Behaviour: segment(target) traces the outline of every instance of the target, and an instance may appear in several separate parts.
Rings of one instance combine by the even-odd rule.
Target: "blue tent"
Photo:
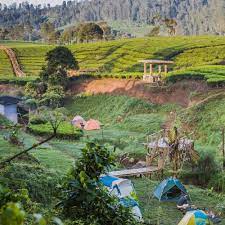
[[[139,221],[142,221],[142,216],[140,208],[138,203],[134,197],[135,195],[135,191],[133,185],[131,181],[127,179],[118,178],[113,176],[112,176],[105,175],[100,177],[100,181],[108,190],[111,195],[114,196],[118,197],[119,199],[120,204],[123,205],[123,206],[131,209],[135,218]]]
[[[158,201],[166,201],[177,202],[182,195],[187,194],[187,190],[179,180],[174,178],[168,178],[160,183],[157,187],[154,192],[154,196],[160,200]]]
[[[112,188],[113,184],[114,181],[119,180],[119,178],[111,176],[109,176],[105,175],[105,176],[100,177],[100,182],[105,186],[109,188]]]

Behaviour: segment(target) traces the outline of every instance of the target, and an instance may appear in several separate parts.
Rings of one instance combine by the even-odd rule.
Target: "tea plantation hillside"
[[[10,61],[5,52],[1,49],[0,50],[0,78],[5,77],[10,77],[12,76],[13,78],[13,72],[12,67]]]
[[[92,75],[97,76],[116,77],[120,78],[133,77],[141,77],[143,69],[143,66],[137,61],[143,59],[161,59],[174,60],[175,64],[171,70],[171,80],[183,77],[193,77],[199,79],[206,79],[209,83],[222,82],[225,80],[224,76],[225,72],[225,37],[209,36],[203,36],[201,37],[158,37],[148,38],[126,39],[104,42],[88,43],[68,45],[67,47],[70,48],[79,61],[81,69],[86,70],[97,70]],[[25,73],[29,76],[37,76],[45,62],[45,54],[54,46],[46,45],[19,43],[3,43],[12,47],[16,52],[19,61]],[[1,58],[1,63],[4,62]]]

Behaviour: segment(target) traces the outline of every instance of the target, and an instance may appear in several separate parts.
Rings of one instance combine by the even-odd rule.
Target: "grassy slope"
[[[165,119],[166,114],[171,111],[171,108],[175,108],[178,110],[175,106],[167,106],[161,107],[147,103],[143,101],[123,96],[114,96],[100,95],[98,96],[93,96],[77,98],[67,102],[66,107],[71,111],[71,115],[79,114],[83,116],[87,119],[91,117],[98,119],[105,124],[104,133],[104,142],[112,143],[118,145],[120,149],[119,153],[130,152],[141,154],[142,156],[146,153],[141,143],[146,133],[157,131]],[[79,157],[80,151],[87,139],[94,138],[102,139],[101,132],[87,132],[85,137],[80,141],[76,141],[72,142],[68,141],[55,140],[33,152],[33,153],[40,161],[46,167],[59,172],[65,174],[71,166],[75,158]],[[145,218],[153,223],[156,222],[161,225],[173,225],[178,223],[182,216],[177,210],[174,204],[168,203],[159,203],[156,199],[152,198],[152,193],[157,182],[146,179],[134,179],[135,188],[140,199],[140,204]],[[193,186],[187,186],[192,198],[193,203],[200,208],[206,207],[215,210],[218,203],[225,201],[211,192],[210,196],[208,191],[197,188]],[[2,139],[3,131],[0,134],[0,141],[1,157],[5,157],[19,150]],[[37,139],[29,135],[23,135],[26,145],[29,146]],[[222,107],[223,101],[219,103],[217,102],[213,106],[217,112]],[[118,115],[123,119],[121,123],[117,122]],[[206,116],[205,122],[212,123]],[[220,116],[224,116],[222,111]],[[192,117],[190,114],[189,119]],[[1,123],[2,121],[0,116]]]
[[[170,105],[162,107],[137,99],[123,96],[95,95],[97,96],[79,97],[69,101],[66,106],[70,111],[72,116],[81,115],[87,120],[91,118],[97,119],[104,124],[103,137],[102,136],[102,131],[87,132],[84,137],[96,138],[117,146],[118,148],[118,154],[128,152],[135,155],[143,156],[147,153],[142,144],[145,140],[146,134],[157,132],[165,121],[167,112],[177,106]]]
[[[66,174],[74,161],[74,159],[66,154],[54,148],[48,144],[45,144],[35,149],[30,152],[47,168],[53,169],[56,170],[62,174]],[[23,149],[11,144],[6,140],[5,141],[4,136],[8,136],[8,131],[6,130],[0,130],[0,159],[3,160],[8,157],[13,155],[19,152]],[[23,142],[25,146],[23,147],[27,148],[38,142],[38,140],[34,137],[30,135],[26,134],[22,132],[19,136],[20,141],[24,141]],[[6,120],[0,115],[0,125],[9,125],[9,122]]]
[[[68,46],[76,56],[82,69],[97,69],[101,71],[101,75],[108,76],[130,76],[141,76],[144,67],[137,61],[141,59],[159,58],[164,59],[170,59],[175,61],[175,65],[171,74],[172,75],[182,75],[191,76],[202,75],[210,82],[225,80],[224,75],[225,68],[224,64],[225,56],[225,37],[207,36],[204,37],[162,37],[148,38],[126,39],[114,41],[104,42],[78,44],[70,45]],[[51,49],[53,46],[33,44],[12,43],[8,43],[8,45],[13,47],[16,51],[20,62],[25,72],[29,75],[34,76],[38,74],[44,64],[44,57],[47,51]]]
[[[181,114],[180,115],[181,120],[183,123],[188,125],[195,134],[197,140],[198,139],[201,143],[218,146],[221,144],[222,137],[221,136],[221,128],[224,127],[225,123],[225,94],[221,93],[220,95],[213,97],[211,97],[207,99],[207,96],[205,96],[207,100],[201,103],[196,105],[189,109],[185,112]]]

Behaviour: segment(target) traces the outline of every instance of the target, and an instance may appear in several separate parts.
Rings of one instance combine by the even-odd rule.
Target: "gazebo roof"
[[[151,60],[140,60],[139,62],[143,63],[156,64],[173,64],[174,62],[174,61],[160,60],[155,60],[149,59]]]

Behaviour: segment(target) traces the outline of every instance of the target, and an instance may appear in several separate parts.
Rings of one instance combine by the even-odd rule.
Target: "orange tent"
[[[76,127],[77,127],[81,129],[83,128],[84,127],[81,127],[86,125],[86,121],[80,116],[75,116],[72,121],[72,124]]]
[[[91,119],[88,121],[87,122],[84,128],[84,129],[88,131],[95,130],[100,130],[101,128],[101,123],[99,121],[92,119]]]

